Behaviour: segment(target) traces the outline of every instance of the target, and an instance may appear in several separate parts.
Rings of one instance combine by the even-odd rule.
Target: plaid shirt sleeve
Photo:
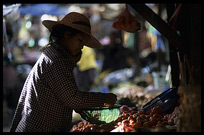
[[[71,68],[70,67],[70,62],[68,59],[62,58],[58,58],[58,59],[54,61],[50,67],[48,73],[47,71],[47,76],[46,78],[49,86],[53,92],[56,96],[56,97],[61,103],[70,108],[77,109],[90,107],[103,106],[104,104],[105,98],[105,94],[101,93],[90,92],[86,92],[78,91],[77,85],[76,85],[73,73],[73,69]]]

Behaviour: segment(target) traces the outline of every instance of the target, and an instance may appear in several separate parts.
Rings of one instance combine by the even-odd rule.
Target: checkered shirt
[[[22,90],[12,123],[11,132],[53,132],[70,131],[71,127],[72,117],[72,113],[74,109],[79,109],[83,108],[99,106],[103,106],[105,100],[105,96],[101,93],[89,92],[84,92],[78,91],[75,81],[73,73],[74,64],[71,59],[69,54],[61,47],[58,45],[53,43],[51,46],[44,49],[41,55],[36,63],[33,67],[26,80]]]

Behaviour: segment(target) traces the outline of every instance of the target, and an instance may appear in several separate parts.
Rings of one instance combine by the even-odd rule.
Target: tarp
[[[20,4],[14,4],[7,6],[3,5],[3,16],[5,16],[12,12],[14,10],[19,8]]]
[[[19,8],[20,14],[20,15],[24,15],[29,14],[33,16],[40,16],[44,14],[59,16],[65,16],[69,11],[68,7],[65,7],[59,6],[55,4],[31,4],[33,5],[22,6]]]

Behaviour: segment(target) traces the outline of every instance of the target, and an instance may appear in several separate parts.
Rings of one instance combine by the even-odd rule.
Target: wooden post
[[[169,52],[170,60],[171,70],[172,86],[178,87],[180,85],[179,81],[180,83],[179,76],[179,64],[177,51],[170,42],[169,44]],[[171,19],[170,18],[173,14],[175,10],[175,8],[173,4],[166,4],[167,14],[167,20]]]

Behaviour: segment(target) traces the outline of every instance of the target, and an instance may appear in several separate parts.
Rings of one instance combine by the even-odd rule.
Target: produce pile
[[[80,122],[75,126],[72,128],[72,132],[109,132],[113,130],[114,128],[115,130],[115,121],[114,121],[110,123],[97,125],[98,124],[91,124],[90,122],[84,121],[86,122]]]
[[[135,132],[150,131],[154,132],[157,129],[164,129],[161,131],[168,131],[173,129],[174,130],[177,128],[178,124],[178,115],[179,111],[177,106],[172,113],[168,114],[164,114],[162,109],[158,106],[155,107],[150,110],[145,112],[144,110],[138,110],[138,111],[133,109],[127,110],[126,111],[122,105],[123,108],[121,114],[118,118],[118,119],[110,123],[98,125],[94,124],[92,124],[89,122],[80,122],[75,126],[73,127],[72,132]]]
[[[141,108],[143,106],[148,102],[154,98],[162,92],[158,91],[152,92],[151,93],[145,90],[145,88],[138,86],[130,86],[132,87],[128,87],[125,89],[121,89],[113,92],[118,96],[119,99],[124,98],[128,98],[132,101],[131,102],[135,104],[137,108]]]
[[[162,131],[167,131],[171,129],[176,129],[176,128],[178,124],[178,108],[176,108],[173,110],[175,111],[170,114],[164,114],[162,109],[158,106],[157,106],[148,111],[141,110],[135,111],[137,110],[132,110],[128,112],[124,111],[116,121],[114,121],[118,124],[114,127],[116,128],[110,132],[128,132],[147,131],[153,131],[152,129],[158,128],[162,128],[164,130]]]

